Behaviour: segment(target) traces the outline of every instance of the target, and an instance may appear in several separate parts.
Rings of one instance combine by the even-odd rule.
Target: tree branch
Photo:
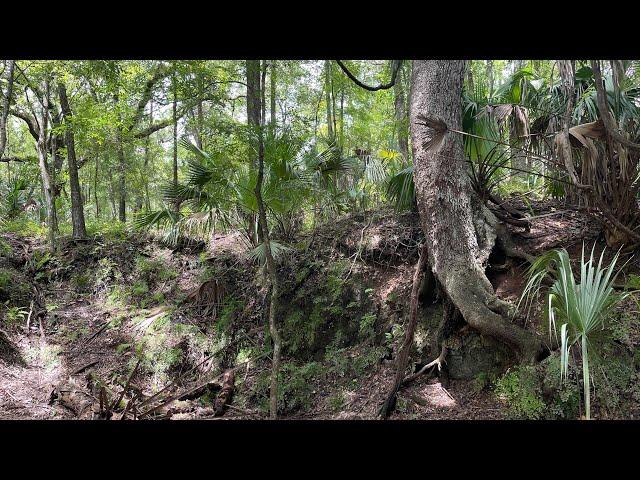
[[[38,140],[39,136],[39,129],[35,119],[31,117],[26,113],[20,110],[14,109],[10,109],[9,113],[14,116],[23,120],[27,125],[29,129],[30,133],[34,139]]]
[[[24,163],[38,160],[34,157],[27,157],[7,156],[9,157],[4,157],[0,158],[0,163],[19,162]]]
[[[150,79],[146,82],[142,97],[139,102],[134,116],[131,123],[131,128],[135,127],[140,121],[143,115],[145,107],[151,98],[155,84],[164,78],[169,75],[170,71],[168,67],[164,65],[160,65]]]
[[[362,88],[371,91],[385,90],[391,88],[395,85],[397,77],[400,67],[402,64],[402,60],[392,60],[392,74],[390,82],[386,84],[382,84],[375,86],[366,85],[354,76],[343,63],[339,60],[335,60],[338,64],[344,73],[355,83]]]

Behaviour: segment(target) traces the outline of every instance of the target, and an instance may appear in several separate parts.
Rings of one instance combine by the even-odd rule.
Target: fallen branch
[[[384,403],[380,409],[379,414],[383,418],[387,418],[391,412],[395,403],[396,395],[404,379],[404,373],[408,363],[410,350],[413,343],[414,335],[417,323],[418,293],[425,268],[427,265],[428,251],[425,243],[421,248],[420,256],[414,273],[410,304],[410,311],[406,333],[397,361],[397,369],[394,383]]]
[[[129,388],[131,381],[138,369],[142,359],[138,359],[138,361],[135,366],[128,378],[128,379],[120,395],[117,400],[113,402],[110,408],[110,410],[114,410],[120,403],[124,397]]]

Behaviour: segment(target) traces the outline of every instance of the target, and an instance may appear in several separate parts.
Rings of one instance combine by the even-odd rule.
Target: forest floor
[[[262,348],[266,334],[262,312],[266,293],[238,232],[214,235],[205,249],[170,249],[142,235],[99,235],[82,243],[63,238],[57,255],[47,253],[45,241],[7,233],[0,236],[5,251],[0,260],[0,270],[14,275],[4,287],[4,322],[0,327],[0,419],[49,419],[144,418],[199,419],[266,418],[266,380],[269,370],[269,351]],[[282,270],[291,307],[286,319],[296,325],[296,305],[313,308],[302,288],[332,288],[332,277],[301,277],[301,270],[324,269],[330,262],[343,262],[340,292],[326,292],[329,308],[344,305],[326,324],[284,352],[283,418],[295,419],[374,419],[394,377],[394,355],[405,316],[420,232],[414,215],[405,215],[400,223],[384,212],[376,215],[357,215],[318,229],[302,240],[308,248]],[[490,386],[494,381],[475,374],[475,378],[443,379],[426,374],[401,390],[392,419],[496,419],[513,418],[506,402]],[[598,225],[590,218],[550,202],[532,202],[529,207],[534,218],[530,232],[510,228],[518,248],[534,255],[555,247],[566,247],[574,259],[580,256],[583,241],[589,246],[599,235]],[[525,284],[524,267],[514,260],[507,268],[490,271],[489,276],[499,297],[516,303]],[[434,328],[425,320],[423,347],[413,355],[416,362],[432,360],[433,353],[428,347]],[[624,331],[622,344],[633,353],[640,344],[640,327],[635,323]],[[348,333],[353,323],[375,318],[375,334],[366,338]],[[520,319],[521,325],[547,336],[539,305],[531,320]],[[235,392],[229,403],[217,408],[227,372],[234,372],[230,382]],[[424,307],[424,318],[437,315],[437,307]],[[355,297],[364,310],[350,317]],[[602,416],[620,418],[615,408],[606,408]],[[637,258],[628,265],[628,272],[639,272]],[[636,416],[640,409],[633,405],[624,415]],[[463,328],[462,339],[475,337]],[[352,290],[343,289],[350,281],[354,282]],[[360,298],[364,292],[371,297],[366,302]],[[329,257],[318,264],[322,254]],[[313,312],[306,318],[313,323]]]

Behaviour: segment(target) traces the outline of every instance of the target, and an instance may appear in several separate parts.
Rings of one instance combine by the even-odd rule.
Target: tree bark
[[[432,271],[448,296],[470,326],[481,333],[494,337],[510,345],[523,360],[533,361],[542,350],[542,343],[534,334],[510,323],[506,318],[510,310],[509,305],[497,298],[485,273],[485,267],[496,238],[496,219],[473,193],[467,173],[461,136],[448,134],[447,129],[462,130],[462,107],[461,96],[466,62],[459,60],[429,60],[413,62],[410,114],[414,165],[414,181],[419,212]]]
[[[2,110],[0,113],[0,159],[2,158],[5,150],[7,140],[6,127],[9,113],[13,90],[14,72],[15,60],[7,60],[6,67],[6,72],[7,88],[5,93],[3,96]],[[6,166],[9,166],[8,161]]]
[[[333,119],[332,109],[331,92],[330,62],[329,60],[325,60],[325,97],[326,107],[327,125],[329,141],[331,142],[334,138]]]
[[[270,63],[270,123],[273,128],[276,124],[276,84],[277,80],[276,73],[276,60],[271,60]]]
[[[396,127],[399,151],[403,158],[403,162],[409,162],[408,129],[408,115],[404,85],[402,81],[402,67],[399,72],[399,76],[394,85],[394,99]]]
[[[55,186],[52,180],[51,171],[54,167],[49,165],[48,158],[48,150],[47,139],[48,135],[49,95],[49,80],[44,80],[43,94],[39,124],[37,144],[37,148],[39,164],[47,212],[48,236],[51,250],[55,250],[56,242],[55,233],[57,230],[57,218],[54,201],[55,199]]]
[[[267,274],[269,278],[271,291],[268,316],[270,333],[273,344],[272,361],[272,368],[270,382],[270,418],[277,419],[278,373],[280,368],[281,346],[281,341],[275,318],[279,294],[279,289],[276,266],[270,246],[270,238],[265,208],[262,197],[262,185],[264,177],[264,139],[263,135],[264,115],[260,123],[260,117],[255,115],[256,112],[264,111],[264,96],[263,92],[264,88],[260,88],[259,78],[260,62],[256,60],[258,75],[258,83],[247,89],[247,104],[253,107],[251,113],[248,117],[249,125],[258,130],[258,174],[255,191],[258,208],[258,225],[265,251]],[[247,61],[247,80],[249,80],[249,71],[253,71],[254,65],[250,70],[249,63],[253,61]]]
[[[261,64],[260,60],[246,60],[247,104],[247,121],[249,128],[255,130],[259,129],[261,122]],[[250,240],[253,245],[258,245],[260,240],[259,236],[256,232],[260,230],[257,226],[258,220],[255,214],[249,214],[249,222]],[[252,167],[257,168],[258,164],[258,158],[253,154],[259,154],[259,142],[252,141],[251,146],[251,163]]]
[[[173,101],[172,104],[173,132],[173,183],[176,187],[178,183],[178,157],[177,153],[178,147],[177,143],[178,141],[178,136],[177,132],[178,128],[177,109],[177,87],[175,73],[172,78]],[[176,205],[176,209],[178,208]]]
[[[72,113],[68,100],[65,85],[59,80],[58,87],[58,91],[61,109],[65,123],[65,141],[67,149],[67,155],[70,187],[71,193],[71,212],[72,218],[73,238],[84,238],[87,236],[86,231],[84,213],[76,160],[75,143],[74,133],[71,125]]]
[[[494,81],[493,60],[486,60],[486,72],[488,87],[488,96],[490,100],[493,95],[494,83]]]
[[[116,146],[118,158],[118,218],[120,222],[126,222],[126,160],[122,136],[123,134],[119,128],[116,133]]]

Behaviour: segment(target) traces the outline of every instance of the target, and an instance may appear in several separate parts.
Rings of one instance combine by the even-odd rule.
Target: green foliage
[[[98,236],[110,241],[122,241],[127,239],[130,234],[128,227],[125,223],[115,221],[99,220],[95,220],[91,222],[88,222],[86,226],[87,234],[91,236]]]
[[[528,273],[529,280],[520,300],[530,300],[540,290],[542,280],[547,274],[552,265],[556,267],[555,279],[549,291],[548,302],[548,310],[550,335],[560,335],[561,363],[560,380],[566,379],[568,371],[570,348],[578,342],[582,358],[586,417],[590,419],[590,390],[591,376],[589,368],[590,354],[596,329],[602,330],[615,305],[628,296],[628,292],[616,293],[613,288],[616,277],[613,272],[618,258],[617,253],[607,268],[602,265],[604,250],[597,265],[594,258],[594,243],[589,260],[585,262],[584,244],[580,267],[580,283],[575,280],[567,251],[563,249],[551,251],[539,257],[531,266]],[[561,325],[557,328],[556,318]]]
[[[330,409],[332,412],[337,413],[341,411],[344,406],[345,400],[345,396],[343,391],[339,390],[339,391],[329,397],[327,401]]]
[[[328,366],[330,372],[334,375],[349,382],[354,381],[368,374],[372,371],[374,366],[378,364],[387,352],[386,348],[381,346],[369,347],[362,351],[356,351],[350,348],[337,348],[333,346],[327,349],[325,356],[325,361]]]
[[[497,380],[496,374],[492,373],[481,372],[474,380],[473,387],[474,391],[478,393],[486,389],[494,387]]]
[[[375,334],[375,325],[377,318],[376,314],[369,313],[362,316],[360,320],[360,327],[359,334],[361,339],[371,339]]]
[[[0,294],[4,292],[7,292],[11,283],[13,279],[13,275],[12,274],[9,270],[0,268]]]
[[[538,419],[543,416],[546,406],[543,400],[540,386],[539,386],[535,370],[532,366],[522,366],[514,369],[496,381],[496,394],[507,402],[509,409],[509,415],[516,419]]]
[[[269,243],[271,252],[275,262],[278,262],[285,255],[293,249],[271,239]],[[266,265],[266,257],[265,244],[261,243],[257,246],[249,251],[249,257],[254,261],[261,265]]]
[[[0,238],[0,255],[9,255],[12,251],[12,249],[9,243],[4,240],[5,239]]]
[[[13,306],[7,308],[4,313],[4,322],[8,328],[12,328],[24,323],[25,319],[28,314],[28,310],[21,307]]]
[[[278,377],[278,399],[279,411],[281,414],[290,413],[303,409],[310,408],[319,387],[318,382],[322,380],[326,374],[326,369],[320,362],[311,362],[303,364],[299,366],[293,363],[287,362],[282,364]],[[269,374],[266,372],[258,378],[257,391],[263,398],[263,409],[268,410],[267,402],[269,387]]]
[[[167,263],[161,258],[148,258],[144,256],[138,256],[136,259],[136,270],[141,278],[150,281],[165,281],[174,279],[179,275],[176,271],[167,265]]]
[[[87,273],[77,273],[73,275],[70,282],[74,289],[79,292],[83,292],[87,291],[87,290],[90,285],[91,280],[91,276]]]
[[[0,230],[4,232],[18,234],[26,237],[30,237],[42,239],[46,238],[48,232],[47,227],[39,223],[25,217],[20,217],[7,220],[0,225]]]
[[[240,299],[232,297],[227,297],[223,306],[217,317],[215,325],[216,332],[221,335],[229,331],[230,328],[244,304]]]

